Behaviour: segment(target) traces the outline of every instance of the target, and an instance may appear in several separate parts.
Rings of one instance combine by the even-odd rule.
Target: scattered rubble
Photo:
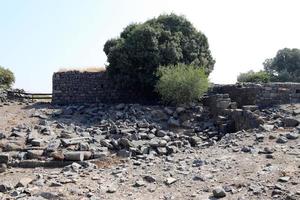
[[[6,116],[0,129],[0,171],[2,179],[0,185],[0,198],[37,199],[147,199],[208,199],[216,198],[241,199],[299,199],[300,163],[299,123],[300,113],[294,114],[300,108],[299,104],[276,106],[262,109],[255,106],[245,106],[237,109],[236,104],[223,95],[214,102],[223,101],[218,107],[219,111],[214,114],[211,111],[212,101],[208,104],[194,104],[177,107],[151,106],[144,106],[136,104],[120,104],[114,105],[100,104],[57,106],[45,103],[36,104],[11,102],[5,106],[2,102],[0,109],[6,112],[10,109],[19,109],[20,113],[29,115],[27,121],[18,121],[18,126],[10,121],[16,116]]]

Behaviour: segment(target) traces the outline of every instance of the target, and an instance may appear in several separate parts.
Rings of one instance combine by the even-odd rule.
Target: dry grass
[[[121,159],[118,157],[109,157],[103,160],[96,160],[90,161],[94,164],[99,168],[111,168],[118,165],[126,162],[126,160]]]
[[[101,72],[106,70],[105,67],[88,67],[78,68],[70,67],[72,68],[66,67],[68,68],[61,68],[60,67],[59,72],[77,71],[82,72]]]

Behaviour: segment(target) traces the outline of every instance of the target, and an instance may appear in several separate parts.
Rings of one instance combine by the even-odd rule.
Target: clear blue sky
[[[300,5],[299,0],[184,0],[63,0],[0,0],[0,65],[11,69],[16,75],[16,87],[35,92],[51,92],[51,81],[53,73],[61,68],[72,67],[105,66],[106,56],[102,50],[105,40],[118,36],[124,27],[133,22],[142,22],[159,14],[172,12],[185,15],[195,26],[199,30],[205,33],[208,38],[213,56],[216,60],[215,70],[209,78],[216,83],[233,83],[239,73],[252,69],[257,70],[262,69],[262,63],[266,58],[273,57],[278,49],[286,47],[295,48],[300,48],[300,28],[299,24],[300,14],[299,10]]]

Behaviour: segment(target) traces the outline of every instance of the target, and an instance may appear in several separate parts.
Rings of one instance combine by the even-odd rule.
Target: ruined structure
[[[66,72],[58,72],[53,74],[53,103],[58,104],[96,103],[132,103],[150,101],[154,99],[150,94],[146,94],[142,91],[137,91],[133,89],[116,89],[118,88],[108,76],[106,72],[90,72],[68,71]],[[257,105],[261,107],[264,107],[277,104],[292,103],[300,102],[300,83],[270,83],[265,85],[257,84],[244,84],[222,85],[215,85],[210,92],[210,96],[218,94],[228,94],[223,102],[228,100],[231,101],[236,102],[238,109],[245,105]]]
[[[118,83],[114,80],[110,79],[105,71],[99,72],[88,72],[70,71],[65,72],[58,72],[53,74],[53,91],[52,102],[55,104],[72,104],[95,103],[136,103],[150,103],[153,99],[150,94],[146,94],[142,91],[138,91],[133,89],[119,89],[116,84],[121,84],[123,83]]]
[[[220,130],[223,132],[233,132],[245,129],[258,128],[263,122],[260,116],[255,113],[258,109],[273,106],[279,104],[283,104],[300,103],[300,83],[269,83],[267,84],[245,84],[223,85],[216,85],[203,100],[204,105],[209,107],[213,118],[215,118]]]
[[[296,103],[300,102],[300,83],[290,83],[277,83],[257,84],[253,84],[249,83],[245,84],[220,85],[216,85],[212,90],[212,94],[229,94],[229,97],[235,102],[236,102],[238,107],[240,108],[245,105],[256,105],[260,107],[266,107],[278,104]]]

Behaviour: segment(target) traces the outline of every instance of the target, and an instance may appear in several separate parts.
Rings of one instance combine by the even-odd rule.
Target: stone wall
[[[278,104],[300,103],[300,83],[270,83],[268,84],[246,84],[224,85],[217,85],[211,89],[208,95],[203,98],[203,104],[208,107],[213,118],[216,120],[216,124],[221,132],[235,132],[239,130],[257,128],[264,122],[255,112],[260,107],[262,108]]]
[[[0,88],[0,102],[5,102],[7,99],[7,91],[3,89]]]
[[[109,78],[106,72],[88,72],[70,71],[65,72],[58,72],[53,74],[53,83],[52,102],[55,104],[71,104],[94,103],[135,103],[148,103],[154,100],[149,94],[144,94],[143,91],[139,91],[131,89],[118,89],[114,83],[114,81]]]
[[[114,83],[120,84],[116,80],[112,80],[108,77],[106,72],[89,72],[69,71],[67,72],[58,72],[53,74],[53,103],[58,104],[96,103],[152,103],[157,101],[157,96],[154,94],[145,94],[144,91],[131,89],[117,89]],[[261,107],[265,107],[277,104],[293,103],[300,102],[300,83],[271,83],[267,84],[245,84],[223,85],[215,85],[212,89],[209,95],[222,94],[229,94],[224,100],[223,104],[229,101],[236,102],[238,108],[241,108],[245,105],[257,105]],[[222,101],[217,104],[222,104]]]
[[[261,107],[265,107],[278,104],[295,103],[300,103],[300,83],[269,83],[267,84],[245,84],[223,85],[216,85],[212,90],[212,94],[228,94],[232,101],[236,102],[238,107],[240,108],[245,105],[257,105]]]

